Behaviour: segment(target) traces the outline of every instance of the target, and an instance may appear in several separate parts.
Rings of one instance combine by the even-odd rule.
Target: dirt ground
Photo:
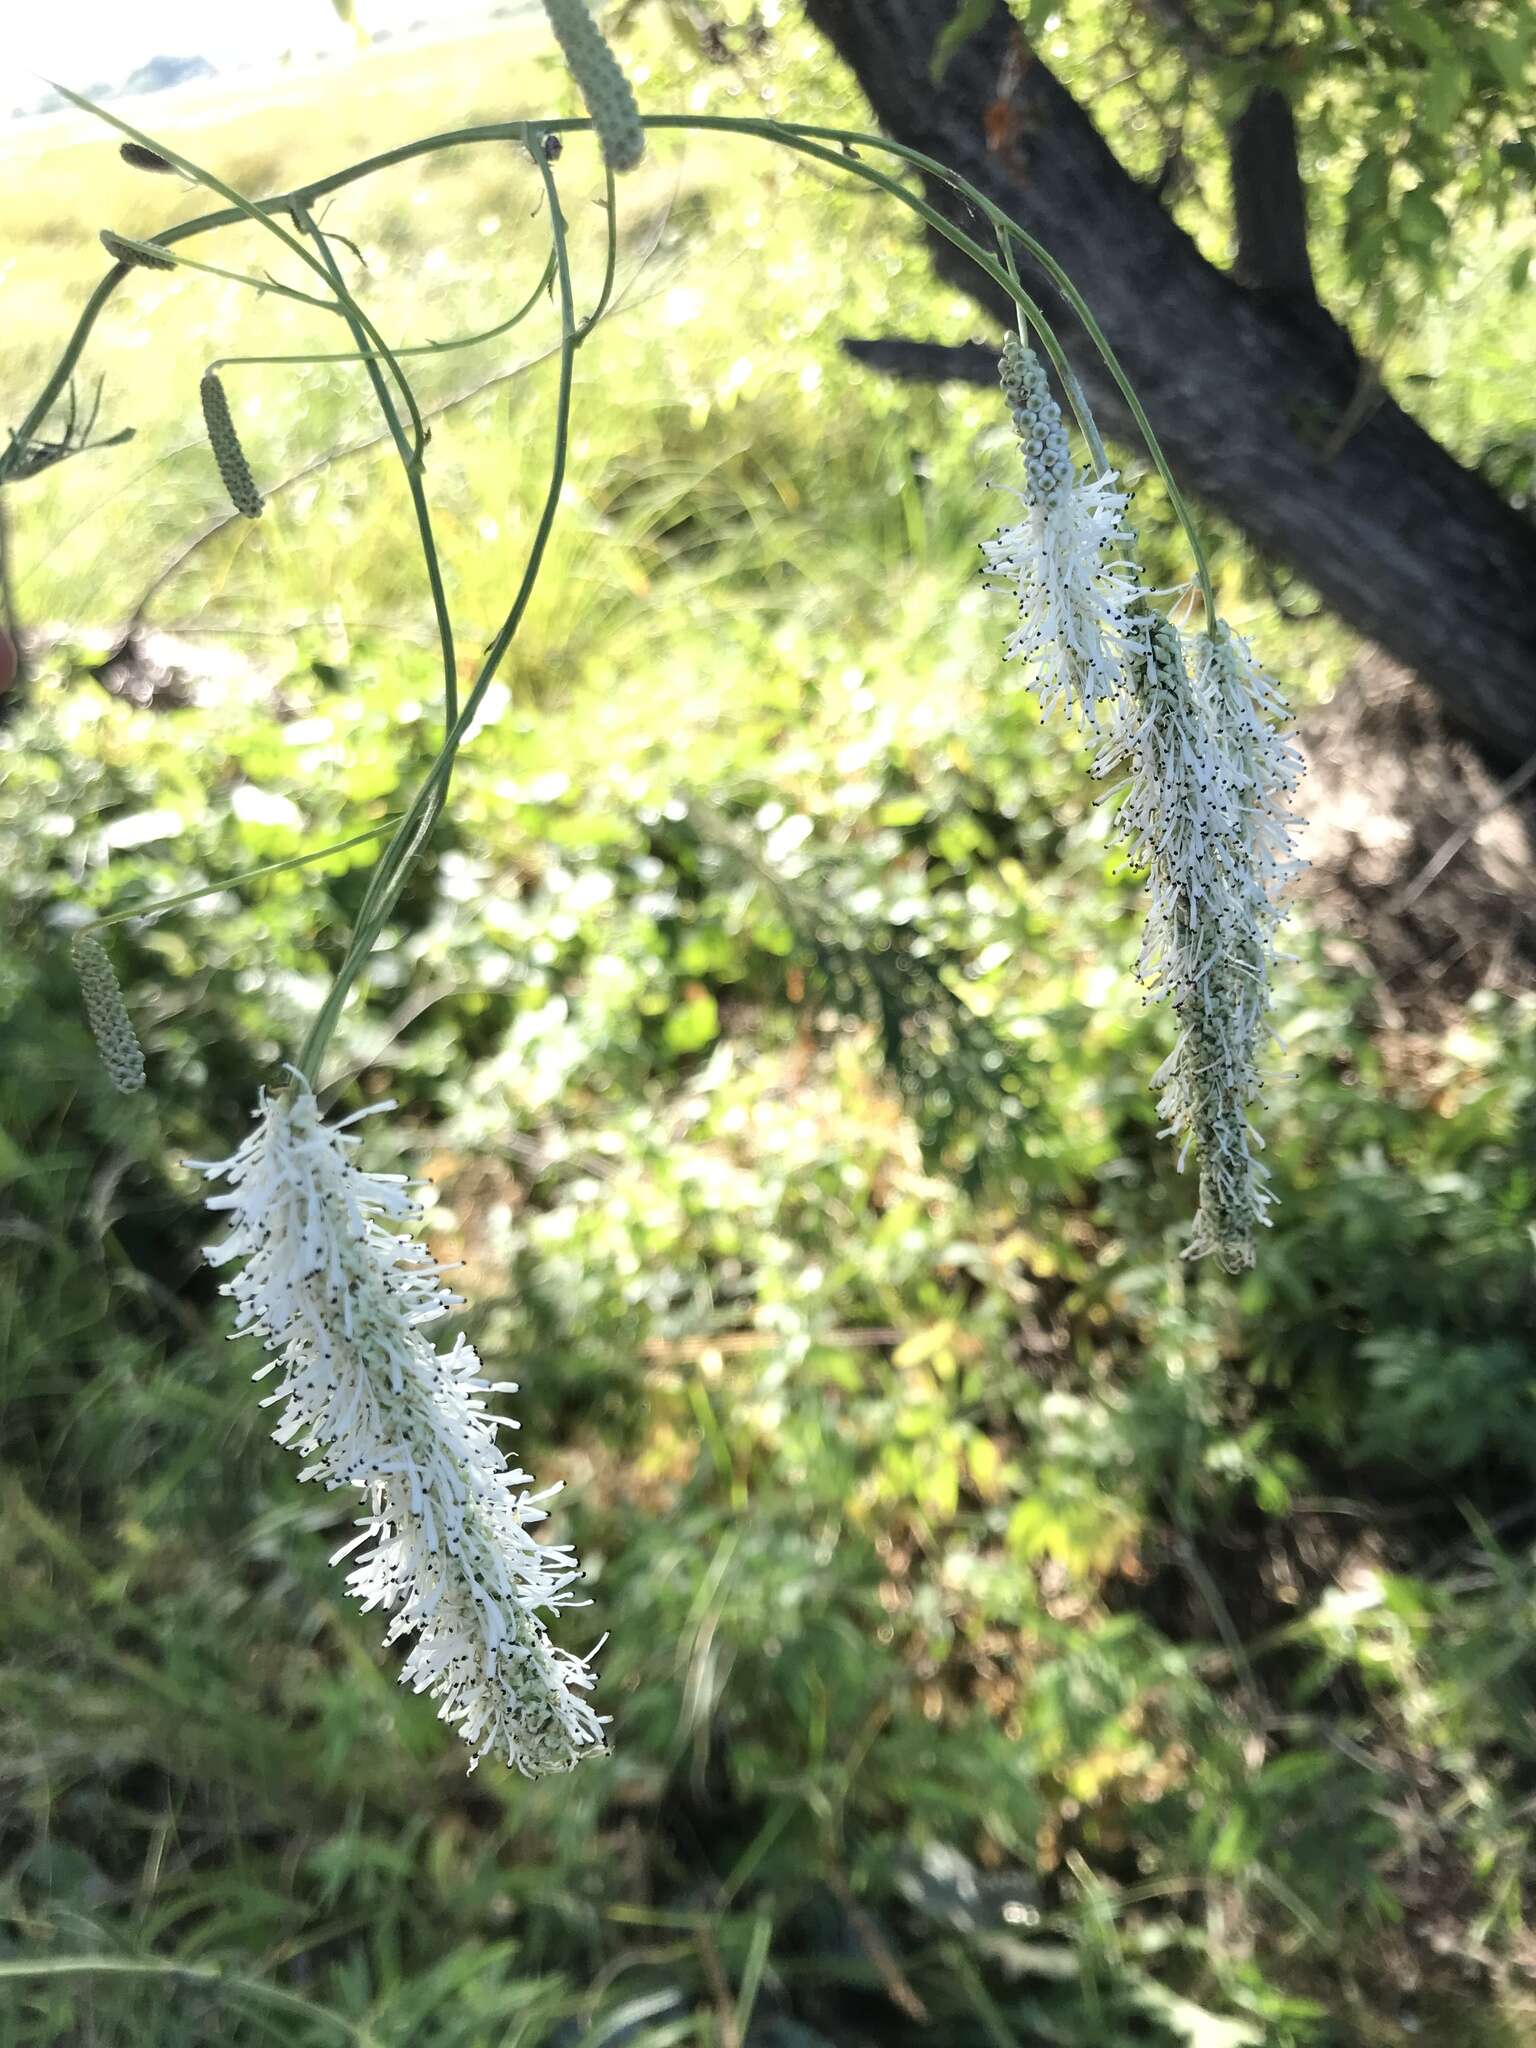
[[[1332,701],[1304,716],[1299,737],[1310,768],[1298,801],[1308,821],[1302,848],[1312,866],[1298,888],[1337,962],[1369,971],[1378,982],[1384,1022],[1389,1028],[1434,1029],[1479,988],[1509,992],[1536,989],[1536,757],[1501,782],[1468,745],[1450,733],[1428,692],[1382,654],[1371,652],[1357,661]]]

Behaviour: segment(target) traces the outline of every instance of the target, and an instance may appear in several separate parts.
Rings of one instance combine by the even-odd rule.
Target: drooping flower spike
[[[282,1374],[263,1406],[282,1406],[273,1438],[306,1458],[300,1478],[363,1493],[360,1533],[333,1558],[358,1553],[346,1584],[365,1607],[391,1613],[385,1642],[415,1638],[400,1679],[437,1700],[441,1719],[458,1728],[476,1763],[494,1753],[530,1777],[560,1771],[604,1750],[603,1721],[581,1696],[594,1682],[589,1662],[551,1644],[544,1617],[573,1602],[568,1589],[581,1574],[569,1546],[542,1543],[529,1533],[554,1487],[533,1495],[530,1475],[509,1465],[495,1437],[508,1423],[487,1413],[486,1396],[516,1387],[484,1380],[476,1353],[461,1335],[443,1351],[424,1333],[459,1304],[411,1233],[421,1216],[404,1176],[366,1172],[355,1164],[354,1117],[328,1126],[308,1085],[295,1073],[290,1088],[260,1096],[255,1129],[230,1159],[193,1164],[228,1190],[209,1197],[208,1207],[228,1214],[231,1231],[207,1253],[212,1264],[240,1263],[223,1290],[240,1305],[235,1334],[258,1334],[270,1356],[255,1378]]]
[[[1226,624],[1188,640],[1139,587],[1125,505],[1112,471],[1091,479],[1074,467],[1063,419],[1037,358],[1011,337],[1002,351],[1001,380],[1024,451],[1026,519],[984,546],[990,572],[1017,584],[1022,623],[1005,651],[1030,661],[1043,711],[1058,705],[1100,737],[1094,773],[1120,778],[1109,793],[1122,796],[1116,824],[1131,865],[1146,872],[1149,904],[1138,970],[1152,997],[1169,1000],[1179,1029],[1173,1050],[1154,1077],[1165,1134],[1181,1139],[1180,1166],[1196,1151],[1201,1195],[1186,1257],[1214,1254],[1229,1272],[1252,1264],[1254,1227],[1265,1224],[1273,1198],[1248,1110],[1260,1091],[1259,1054],[1266,1034],[1282,890],[1299,869],[1287,803],[1303,772],[1300,757],[1278,730],[1288,714],[1277,687]]]

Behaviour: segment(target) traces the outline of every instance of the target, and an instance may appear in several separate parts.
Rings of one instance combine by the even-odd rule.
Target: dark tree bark
[[[1286,95],[1272,86],[1258,86],[1231,125],[1228,135],[1232,206],[1238,246],[1232,276],[1243,286],[1309,305],[1317,300],[1308,249],[1306,195],[1299,167],[1295,118]]]
[[[1209,264],[1148,191],[1127,174],[1083,112],[1039,59],[1017,45],[1004,105],[998,98],[1015,29],[1002,9],[956,53],[936,86],[929,75],[934,41],[953,12],[953,0],[805,0],[809,17],[849,63],[885,132],[961,172],[1052,249],[1084,294],[1131,377],[1180,478],[1260,548],[1304,577],[1339,616],[1428,683],[1453,724],[1506,769],[1536,752],[1536,530],[1384,395],[1360,404],[1371,383],[1346,335],[1320,308],[1244,287]],[[1096,354],[1037,271],[1025,280],[1059,323],[1066,348],[1108,432],[1130,443],[1135,429]],[[1009,310],[1001,292],[946,242],[933,238],[936,268],[1002,322]],[[958,219],[959,203],[940,186],[927,196]]]

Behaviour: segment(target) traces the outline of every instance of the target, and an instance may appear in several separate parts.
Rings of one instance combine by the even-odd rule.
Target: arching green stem
[[[616,275],[618,242],[615,174],[605,161],[605,202],[607,233],[604,275],[594,309],[581,324],[576,339],[578,345],[585,340],[606,311],[612,296]]]
[[[392,814],[377,824],[344,840],[314,851],[259,865],[195,889],[153,899],[109,912],[82,928],[87,931],[98,931],[123,923],[143,919],[154,920],[165,912],[251,882],[326,860],[352,848],[383,836],[397,822],[398,814]]]
[[[312,1086],[347,996],[437,819],[450,781],[457,751],[523,618],[543,561],[563,487],[568,451],[574,355],[579,340],[565,226],[553,173],[542,148],[542,128],[519,125],[519,137],[527,141],[544,184],[554,246],[562,331],[553,451],[549,484],[516,596],[502,625],[488,648],[458,717],[417,794],[382,855],[359,916],[351,944],[301,1050],[297,1065]]]
[[[554,279],[555,259],[552,251],[541,277],[528,297],[514,314],[491,328],[472,334],[439,341],[399,346],[392,351],[396,359],[440,354],[476,346],[500,337],[513,330],[527,317]],[[350,351],[257,355],[234,355],[217,358],[208,367],[216,371],[227,367],[289,365],[313,365],[355,363],[368,360],[373,351]]]
[[[274,217],[282,202],[254,202],[201,166],[153,138],[104,107],[60,84],[52,88],[81,111],[87,112],[163,158],[194,181],[229,201],[236,217],[245,217],[274,235],[307,266],[323,276],[323,270],[300,241]],[[167,235],[150,238],[157,243],[169,239]]]
[[[352,332],[378,404],[400,458],[417,525],[438,636],[443,675],[445,727],[450,731],[457,714],[457,663],[452,624],[419,460],[414,459],[378,356],[368,350],[369,328],[345,282],[334,254],[302,203],[295,203],[292,216],[303,231],[313,235],[342,312]],[[383,358],[403,390],[410,388],[395,356],[380,343]]]
[[[340,310],[332,301],[318,298],[269,277],[256,277],[179,255],[174,258],[175,270],[198,273],[237,283],[261,295],[271,293],[332,314]],[[124,265],[129,270],[138,269],[154,274],[168,275],[161,266]],[[151,238],[143,245],[149,248],[164,247],[159,238]]]
[[[231,201],[231,212],[219,224],[231,224],[244,217],[273,234],[293,255],[328,282],[332,281],[327,266],[275,217],[279,211],[293,212],[294,205],[306,203],[301,196],[290,195],[285,199],[253,202],[197,162],[168,148],[108,110],[62,86],[57,88],[64,97],[145,147],[155,151],[197,183]],[[425,430],[413,392],[397,368],[396,373],[412,423],[414,459],[419,466],[425,445]],[[361,308],[352,301],[352,312],[362,323],[370,340],[381,353],[388,355],[382,340]],[[149,239],[153,244],[168,247],[185,238],[186,229],[196,224],[188,223]],[[31,431],[24,426],[18,439]]]
[[[1198,530],[1139,398],[1086,300],[1060,263],[1042,243],[968,181],[927,154],[885,137],[860,135],[850,131],[793,124],[763,124],[775,126],[794,147],[801,138],[836,140],[882,151],[895,156],[938,181],[984,214],[995,230],[1022,246],[1041,266],[1073,310],[1120,390],[1143,438],[1190,545],[1206,609],[1208,630],[1217,631],[1218,615],[1209,570]],[[960,247],[963,240],[933,211],[906,194],[907,203]],[[1007,286],[1021,305],[1026,305],[1010,279]],[[1049,325],[1040,316],[1042,337]],[[1064,366],[1053,349],[1052,362]]]

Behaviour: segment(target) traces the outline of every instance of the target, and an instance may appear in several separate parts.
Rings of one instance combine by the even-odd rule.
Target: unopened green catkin
[[[71,950],[83,997],[88,1023],[109,1076],[120,1092],[134,1093],[145,1085],[145,1062],[117,977],[105,947],[93,933],[77,935]]]
[[[132,167],[154,173],[180,175],[176,166],[158,152],[137,142],[127,141],[120,145],[119,153],[123,161]]]
[[[234,508],[248,518],[260,518],[265,502],[256,486],[236,433],[222,382],[211,369],[201,379],[200,396],[208,435],[220,475]]]
[[[543,0],[548,19],[589,112],[607,167],[615,173],[631,170],[641,161],[645,145],[645,133],[631,88],[603,34],[589,14],[584,0]]]
[[[175,257],[155,244],[142,242],[118,234],[110,230],[101,230],[99,236],[102,245],[116,261],[129,267],[166,271],[174,270],[177,266]]]

